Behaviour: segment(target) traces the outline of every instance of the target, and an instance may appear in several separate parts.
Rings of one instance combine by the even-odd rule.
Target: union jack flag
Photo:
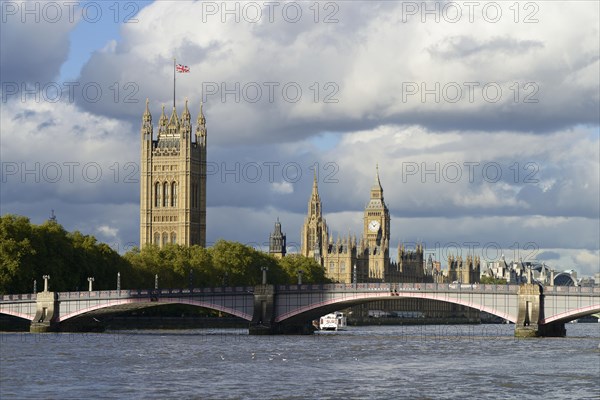
[[[185,65],[177,64],[176,67],[176,71],[180,73],[188,73],[190,72],[190,68],[189,67]]]

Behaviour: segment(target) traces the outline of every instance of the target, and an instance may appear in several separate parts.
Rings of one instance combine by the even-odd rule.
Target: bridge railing
[[[2,295],[0,298],[1,301],[7,301],[28,300],[36,300],[37,296],[37,294],[32,293],[30,294],[16,294]]]
[[[544,286],[544,293],[547,294],[554,293],[567,294],[571,293],[575,294],[586,293],[591,294],[596,293],[600,293],[600,286],[589,287],[581,286]]]
[[[137,297],[160,296],[168,297],[169,296],[182,296],[199,294],[238,293],[253,293],[255,287],[251,286],[241,286],[239,287],[216,287],[194,288],[158,289],[138,289],[118,290],[88,291],[62,292],[58,292],[59,299],[72,299],[95,298],[122,298]],[[13,297],[18,296],[27,296],[25,295],[12,295]]]
[[[404,291],[448,291],[452,292],[457,291],[498,292],[503,293],[517,293],[520,285],[493,285],[449,283],[417,283],[359,283],[355,284],[349,283],[327,284],[282,285],[278,285],[276,288],[278,292],[311,291],[387,291],[393,292]]]

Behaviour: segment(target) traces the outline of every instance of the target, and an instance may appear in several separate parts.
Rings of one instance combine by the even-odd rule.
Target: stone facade
[[[154,140],[152,119],[147,100],[146,109],[142,117],[141,138],[140,189],[140,248],[152,243],[162,247],[169,242],[187,246],[194,245],[206,246],[206,162],[207,138],[206,121],[201,106],[196,122],[196,129],[194,134],[187,99],[180,118],[174,106],[170,119],[165,114],[164,106],[159,120],[157,136]]]
[[[357,240],[356,236],[350,234],[346,236],[334,238],[330,233],[325,219],[322,214],[322,205],[315,176],[312,193],[308,203],[308,213],[302,228],[301,237],[301,255],[313,258],[323,266],[326,276],[336,282],[347,283],[353,282],[355,274],[358,282],[417,282],[431,281],[424,275],[423,262],[423,247],[419,244],[414,251],[405,250],[403,245],[398,245],[398,262],[390,261],[390,214],[384,199],[383,190],[377,169],[374,183],[370,191],[370,197],[363,214],[363,233],[361,239]]]
[[[275,224],[274,231],[270,236],[269,241],[269,254],[277,258],[283,258],[286,253],[286,235],[282,232],[281,225],[278,218]]]
[[[473,257],[468,255],[464,261],[461,256],[455,257],[453,255],[449,255],[448,260],[448,282],[457,282],[467,284],[479,283],[480,279],[480,258],[477,256]]]

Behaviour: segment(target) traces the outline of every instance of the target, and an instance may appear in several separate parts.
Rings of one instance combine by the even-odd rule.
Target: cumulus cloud
[[[377,165],[392,219],[392,243],[422,241],[431,253],[455,243],[466,249],[465,243],[496,244],[508,258],[530,257],[593,274],[598,264],[600,196],[598,3],[541,3],[538,24],[515,23],[509,9],[500,23],[492,24],[476,14],[474,22],[421,22],[421,16],[404,15],[402,2],[340,2],[335,24],[315,23],[311,9],[303,8],[306,18],[290,24],[277,15],[274,22],[221,21],[221,15],[204,16],[202,2],[154,2],[137,14],[138,23],[121,25],[120,37],[96,49],[79,74],[79,84],[94,82],[104,91],[96,103],[75,90],[73,101],[4,101],[0,115],[2,170],[1,211],[29,215],[37,223],[47,219],[51,208],[66,227],[97,235],[122,252],[139,241],[139,126],[145,97],[150,97],[150,108],[156,124],[162,104],[172,104],[172,57],[191,67],[191,73],[177,75],[177,102],[179,112],[187,96],[194,122],[204,90],[208,132],[208,243],[223,237],[264,248],[278,216],[290,243],[298,244],[315,171],[327,221],[333,235],[362,234],[364,209]],[[2,79],[32,80],[53,79],[67,56],[69,25],[2,25]],[[496,82],[504,94],[496,103],[482,98],[482,85]],[[290,97],[298,86],[303,92],[297,103],[283,97],[282,90],[287,83]],[[447,101],[457,87],[463,92],[456,102]],[[259,88],[263,96],[254,103],[248,99]],[[486,249],[489,259],[499,255],[493,245]],[[56,38],[40,47],[39,36]],[[469,94],[465,82],[479,83]],[[527,104],[526,96],[539,101]],[[423,95],[422,88],[436,92]],[[269,100],[271,82],[274,99]]]
[[[229,17],[224,23],[219,16],[207,17],[201,2],[157,2],[139,12],[139,23],[124,26],[120,43],[95,52],[82,70],[80,80],[97,82],[107,88],[115,82],[136,84],[136,98],[149,97],[157,103],[171,103],[172,55],[190,66],[192,72],[179,78],[179,101],[186,95],[197,102],[204,92],[217,136],[215,143],[290,142],[326,131],[342,132],[354,129],[372,129],[384,123],[421,125],[438,131],[463,130],[546,132],[579,123],[598,123],[599,54],[597,4],[577,3],[567,9],[560,3],[543,3],[538,24],[515,23],[510,10],[504,9],[505,18],[493,25],[477,13],[472,23],[465,19],[453,24],[404,17],[402,3],[386,3],[374,8],[370,2],[339,3],[338,24],[313,23],[308,17],[297,23],[287,23],[280,18],[253,24],[242,18],[240,23]],[[81,106],[96,113],[123,118],[138,118],[139,106],[130,107],[106,98],[92,103],[78,97]]]
[[[290,194],[294,192],[293,185],[289,182],[275,182],[271,185],[273,192],[281,194]]]
[[[118,228],[111,227],[107,225],[102,225],[97,228],[97,232],[103,236],[112,239],[113,239],[118,236],[117,235],[119,231]]]

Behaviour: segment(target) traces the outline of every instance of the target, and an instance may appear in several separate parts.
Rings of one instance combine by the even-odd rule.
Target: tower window
[[[191,183],[191,206],[192,208],[196,208],[196,185],[193,181],[193,183]]]
[[[169,243],[168,239],[168,235],[167,233],[163,233],[162,240],[162,244],[163,246],[167,244],[168,243]]]
[[[157,183],[155,183],[154,197],[154,205],[155,207],[159,207],[160,205],[160,185],[157,181]]]
[[[160,235],[159,233],[155,233],[154,236],[154,244],[159,245],[160,245]]]
[[[177,207],[177,184],[176,182],[172,182],[171,187],[171,207]]]
[[[173,232],[171,234],[171,242],[172,244],[176,244],[176,234],[177,233]]]
[[[163,187],[163,194],[162,203],[163,207],[167,207],[169,204],[168,200],[169,198],[169,184],[166,182],[164,182]]]

